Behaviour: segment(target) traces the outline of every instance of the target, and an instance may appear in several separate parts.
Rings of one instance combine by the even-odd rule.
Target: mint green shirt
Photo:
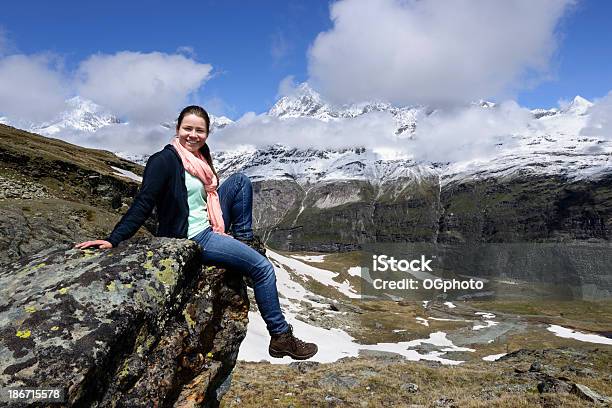
[[[188,222],[188,238],[192,238],[210,226],[207,209],[206,199],[205,201],[206,194],[203,183],[196,177],[185,171],[185,182],[186,186],[189,211]]]

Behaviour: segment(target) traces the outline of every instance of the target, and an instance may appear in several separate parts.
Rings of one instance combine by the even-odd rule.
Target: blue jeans
[[[202,263],[218,265],[225,268],[229,271],[236,271],[251,278],[253,283],[256,302],[270,334],[278,334],[286,332],[289,328],[280,308],[274,268],[268,259],[247,245],[231,237],[214,233],[210,227],[191,238],[199,244],[202,250]],[[253,238],[252,221],[252,186],[250,180],[246,175],[238,173],[231,176],[220,185],[218,190],[226,233],[231,231],[234,236],[241,239],[249,239]]]

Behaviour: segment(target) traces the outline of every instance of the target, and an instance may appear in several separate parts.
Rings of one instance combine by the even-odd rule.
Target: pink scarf
[[[207,195],[207,209],[210,223],[214,232],[224,234],[225,228],[219,198],[217,191],[218,184],[218,180],[207,162],[201,152],[192,153],[181,145],[177,137],[172,142],[182,161],[184,167],[187,172],[201,180],[205,187]]]

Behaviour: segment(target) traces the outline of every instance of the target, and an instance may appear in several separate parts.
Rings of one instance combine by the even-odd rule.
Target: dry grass
[[[459,366],[445,366],[424,362],[410,362],[395,358],[379,358],[367,357],[346,359],[333,363],[316,365],[302,372],[296,367],[263,363],[251,363],[239,362],[234,372],[232,387],[221,403],[223,407],[311,407],[315,406],[384,407],[405,407],[415,404],[425,406],[435,406],[435,402],[443,398],[454,400],[446,406],[471,407],[531,407],[535,406],[558,407],[586,407],[588,403],[574,395],[566,394],[540,394],[537,390],[538,380],[533,373],[516,373],[514,368],[527,369],[536,358],[543,363],[543,372],[567,377],[572,381],[583,384],[600,393],[610,395],[612,388],[608,369],[612,350],[600,351],[554,351],[542,356],[520,356],[499,362],[472,361]],[[579,368],[588,368],[596,373],[595,377],[578,375],[563,369],[570,365]],[[405,386],[409,383],[417,384],[419,390],[411,393]],[[585,359],[575,357],[583,354]]]

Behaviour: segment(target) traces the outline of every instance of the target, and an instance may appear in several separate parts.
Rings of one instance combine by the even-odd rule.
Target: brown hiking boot
[[[296,338],[293,334],[293,329],[291,325],[287,332],[277,335],[272,335],[269,347],[269,353],[272,357],[281,358],[285,356],[289,356],[293,359],[298,360],[303,360],[311,358],[317,353],[318,349],[317,345],[313,343],[308,343]]]

